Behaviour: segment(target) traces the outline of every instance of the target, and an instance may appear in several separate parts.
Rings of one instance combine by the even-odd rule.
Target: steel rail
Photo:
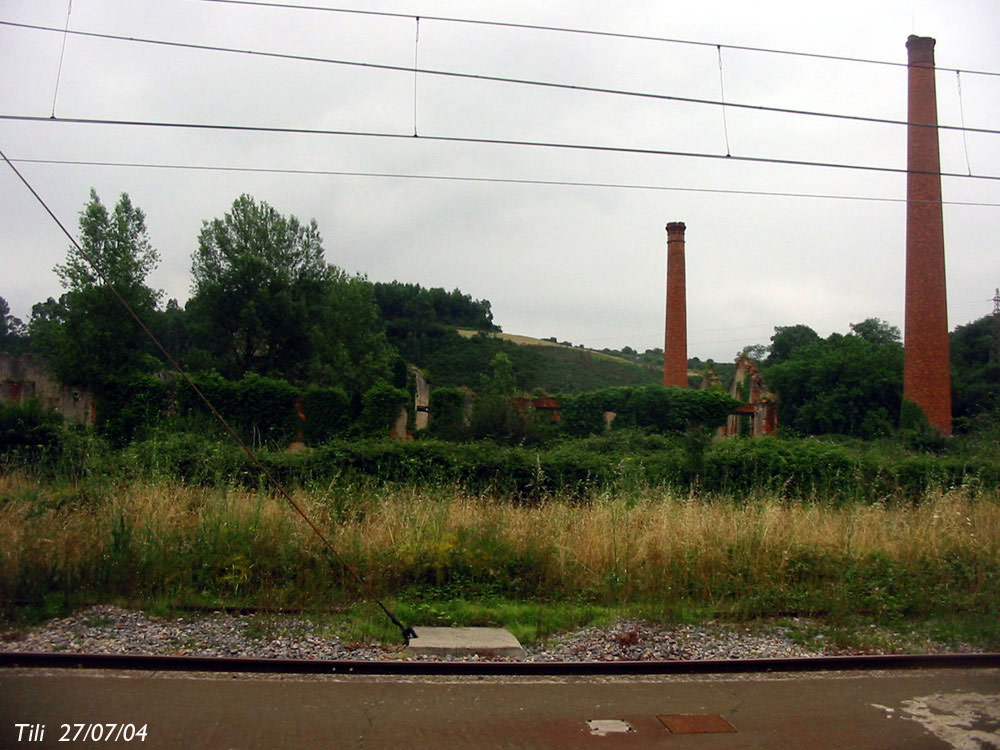
[[[730,660],[610,661],[568,662],[437,661],[317,660],[111,654],[87,654],[20,652],[2,652],[0,656],[0,668],[32,668],[117,670],[352,675],[546,676],[620,676],[815,672],[958,668],[1000,668],[1000,653],[891,655],[862,655]]]

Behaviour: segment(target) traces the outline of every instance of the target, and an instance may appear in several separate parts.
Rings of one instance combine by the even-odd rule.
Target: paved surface
[[[773,676],[527,679],[523,678],[255,677],[251,675],[100,672],[0,669],[0,748],[121,747],[125,742],[59,742],[65,724],[118,723],[147,728],[141,747],[192,750],[203,748],[386,748],[447,750],[454,748],[759,748],[800,750],[898,748],[903,749],[1000,747],[1000,669],[930,670]],[[672,734],[657,717],[670,714],[722,716],[737,731],[728,733]],[[17,742],[18,723],[46,726],[41,741],[27,741],[32,727],[22,728],[22,741]]]
[[[436,627],[414,626],[417,637],[409,641],[408,650],[417,655],[423,654],[438,656],[454,655],[458,656],[475,654],[489,656],[502,656],[516,658],[524,658],[524,648],[506,628],[492,627]]]

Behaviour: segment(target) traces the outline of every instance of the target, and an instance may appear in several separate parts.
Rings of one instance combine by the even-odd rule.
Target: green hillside
[[[507,334],[452,329],[439,331],[435,339],[436,346],[427,348],[420,357],[409,360],[425,370],[435,386],[466,386],[475,389],[480,385],[481,377],[491,372],[490,365],[497,353],[504,352],[511,359],[517,384],[522,391],[529,392],[539,389],[549,393],[576,393],[614,386],[654,384],[660,382],[662,376],[657,370],[597,352]]]
[[[456,289],[450,292],[440,288],[424,288],[417,284],[394,282],[374,285],[375,300],[384,321],[387,340],[405,362],[418,366],[428,375],[434,386],[479,388],[483,376],[491,372],[491,362],[498,353],[505,352],[512,362],[517,386],[526,393],[539,389],[548,392],[574,393],[614,386],[643,385],[661,382],[661,374],[657,369],[619,357],[545,340],[503,333],[494,322],[489,301],[476,300]]]

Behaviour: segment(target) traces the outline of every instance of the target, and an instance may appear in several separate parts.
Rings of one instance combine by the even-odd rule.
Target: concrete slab
[[[432,627],[414,626],[418,638],[410,640],[408,650],[415,655],[460,656],[476,655],[485,656],[524,657],[524,650],[515,637],[505,628],[479,627]]]

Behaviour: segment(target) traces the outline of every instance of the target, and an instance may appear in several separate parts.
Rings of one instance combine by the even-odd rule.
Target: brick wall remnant
[[[730,397],[743,402],[729,417],[726,425],[719,430],[719,437],[740,437],[740,421],[747,416],[750,420],[749,437],[759,437],[775,434],[778,427],[778,410],[777,399],[767,388],[754,362],[749,357],[741,357],[736,364],[736,371],[729,391]]]

